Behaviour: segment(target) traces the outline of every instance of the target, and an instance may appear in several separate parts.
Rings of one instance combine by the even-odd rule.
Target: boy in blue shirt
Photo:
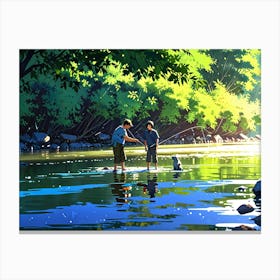
[[[153,121],[148,121],[146,125],[147,130],[145,130],[144,135],[144,141],[145,149],[147,153],[146,160],[147,166],[147,170],[149,170],[151,161],[154,163],[155,167],[156,170],[158,166],[157,150],[159,142],[159,138],[160,138],[158,133],[154,128],[153,129],[154,125]]]
[[[126,156],[124,150],[124,145],[126,141],[129,142],[135,142],[142,143],[137,138],[133,138],[129,137],[126,130],[133,126],[131,120],[127,119],[125,119],[122,125],[118,126],[114,131],[112,137],[112,142],[114,157],[114,173],[115,171],[116,173],[118,164],[122,165],[121,166],[122,171],[126,171],[125,166]]]

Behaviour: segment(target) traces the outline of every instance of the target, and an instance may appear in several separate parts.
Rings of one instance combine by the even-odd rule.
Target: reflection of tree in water
[[[113,196],[117,197],[116,198],[116,201],[121,204],[130,202],[128,198],[131,197],[131,193],[130,192],[132,188],[132,186],[128,184],[126,184],[126,174],[124,173],[118,174],[114,173],[114,183],[110,184],[112,191]]]

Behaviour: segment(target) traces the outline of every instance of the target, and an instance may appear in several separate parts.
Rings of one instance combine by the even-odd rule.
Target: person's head
[[[128,119],[125,119],[123,122],[123,127],[127,129],[131,128],[132,127],[133,127],[132,121]]]
[[[146,124],[146,127],[148,130],[152,130],[154,126],[154,125],[153,121],[149,120]]]

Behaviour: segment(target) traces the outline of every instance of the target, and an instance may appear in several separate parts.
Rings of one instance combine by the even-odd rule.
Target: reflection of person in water
[[[149,195],[151,199],[155,198],[155,193],[158,191],[157,174],[153,174],[155,175],[151,178],[151,174],[148,174],[147,177],[147,184],[143,184],[143,193]]]
[[[112,194],[116,197],[116,201],[119,203],[124,204],[122,203],[127,203],[129,202],[128,198],[131,197],[130,189],[131,191],[132,187],[124,183],[126,182],[126,174],[124,173],[118,174],[114,173],[114,183],[111,184]]]

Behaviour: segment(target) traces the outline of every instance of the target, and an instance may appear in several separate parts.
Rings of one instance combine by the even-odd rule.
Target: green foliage
[[[192,106],[190,107],[190,111],[186,117],[189,122],[193,122],[193,121],[197,120],[197,125],[204,127],[204,128],[209,127],[214,129],[217,125],[217,121],[220,117],[220,109],[218,105],[213,97],[213,94],[209,94],[205,89],[201,88],[202,89],[195,90],[193,93],[191,98],[192,102]]]
[[[36,123],[40,128],[40,124],[48,120],[50,125],[60,125],[66,127],[72,125],[72,124],[81,120],[80,111],[82,102],[82,98],[86,96],[86,92],[81,90],[78,95],[73,89],[69,88],[67,90],[60,88],[58,83],[50,79],[46,76],[39,76],[37,81],[33,83],[29,92],[23,93],[20,94],[20,112],[22,125],[26,125],[28,119],[32,124]]]
[[[215,130],[221,122],[223,131],[254,130],[260,123],[260,50],[210,50],[186,49],[114,50],[103,50],[20,50],[20,125],[26,128],[35,122],[42,127],[47,125],[52,126],[72,127],[83,121],[88,114],[93,116],[112,120],[126,117],[139,120],[147,118],[156,113],[163,124],[177,123],[184,117],[187,122],[192,123]]]
[[[211,91],[215,87],[215,83],[219,82],[223,83],[228,91],[236,94],[240,94],[249,93],[254,89],[254,85],[258,84],[258,78],[260,75],[260,50],[253,49],[241,50],[223,50],[215,49],[213,50],[208,50],[207,52],[212,58],[214,62],[214,65],[212,65],[212,71],[208,71],[202,70],[203,75],[207,82],[208,87]]]
[[[189,101],[190,95],[192,91],[192,83],[176,84],[167,80],[163,78],[162,78],[157,81],[157,86],[158,90],[163,94],[161,95],[167,95],[168,98],[176,101],[177,105],[180,109],[188,110],[189,108]]]
[[[176,123],[179,119],[181,115],[179,110],[177,106],[176,108],[176,101],[171,99],[172,100],[167,100],[170,102],[164,102],[160,116],[162,120],[163,123],[167,124],[172,123]],[[165,100],[168,99],[164,97],[163,99]]]
[[[22,92],[20,95],[20,125],[23,126],[28,126],[29,119],[34,118],[34,110],[36,107],[36,105],[34,101],[35,100],[35,96],[33,92]]]
[[[245,82],[241,83],[246,91],[251,91],[255,88],[253,87],[260,81],[256,78],[260,77],[261,71],[259,58],[260,60],[260,50],[246,50],[245,54],[239,59],[236,60],[239,62],[246,62],[248,63],[252,66],[250,67],[239,68],[241,69],[239,70],[240,74],[244,75],[249,79]]]
[[[224,119],[225,121],[222,128],[226,131],[234,131],[237,129],[238,125],[242,120],[243,124],[243,128],[246,130],[250,130],[253,131],[255,128],[255,121],[257,116],[260,116],[260,106],[259,101],[250,101],[248,96],[244,95],[239,96],[231,93],[227,91],[226,87],[220,83],[216,83],[215,86],[216,87],[213,92],[215,101],[220,111],[220,117]]]
[[[79,94],[76,93],[74,89],[68,88],[67,90],[60,88],[56,86],[55,88],[43,96],[42,101],[43,107],[45,107],[46,117],[50,119],[52,124],[60,125],[64,127],[68,127],[75,123],[81,121],[81,117],[80,113],[82,104],[82,100],[87,94],[86,90],[79,90]]]
[[[260,109],[259,101],[250,101],[248,96],[240,96],[230,93],[222,83],[217,82],[213,91],[209,92],[202,88],[194,91],[190,100],[190,109],[186,117],[186,120],[191,123],[196,121],[199,126],[215,129],[218,125],[218,121],[223,120],[223,124],[222,127],[225,132],[232,132],[236,131],[239,125],[239,123],[244,130],[255,130],[256,123],[259,123]]]

